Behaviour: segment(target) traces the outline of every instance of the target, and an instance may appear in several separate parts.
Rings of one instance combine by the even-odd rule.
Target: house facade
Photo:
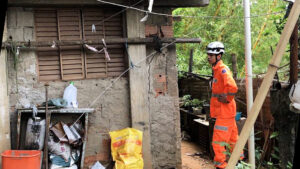
[[[142,130],[144,134],[143,147],[145,164],[145,168],[181,168],[180,144],[181,140],[178,100],[178,93],[175,43],[169,44],[159,52],[155,52],[156,44],[152,44],[123,42],[109,43],[105,46],[102,40],[139,38],[152,37],[169,38],[173,37],[172,22],[172,17],[150,15],[145,23],[140,21],[146,14],[135,10],[127,9],[90,0],[85,1],[77,0],[43,0],[38,1],[28,0],[9,0],[6,23],[3,42],[9,42],[16,50],[7,50],[2,47],[0,66],[1,78],[0,82],[1,90],[1,118],[7,121],[1,122],[1,126],[11,126],[3,128],[3,135],[6,139],[1,140],[4,149],[9,149],[10,143],[12,148],[16,148],[16,130],[17,117],[16,110],[35,104],[40,104],[45,101],[45,83],[49,83],[49,98],[62,98],[65,87],[73,80],[77,90],[77,99],[80,108],[94,108],[95,110],[89,117],[84,165],[86,169],[97,161],[110,162],[110,142],[109,131],[132,127]],[[171,14],[173,8],[180,7],[203,6],[208,5],[208,0],[188,0],[184,1],[178,0],[161,0],[154,3],[153,11],[162,13]],[[110,0],[110,2],[147,9],[148,2],[144,2],[120,0]],[[95,48],[101,52],[95,52],[88,48],[83,42],[89,42],[88,46]],[[30,43],[40,43],[49,45],[30,46]],[[68,45],[56,42],[74,42]],[[123,75],[121,74],[130,67],[133,68]],[[106,47],[108,56],[101,49]],[[23,45],[13,45],[22,41]]]

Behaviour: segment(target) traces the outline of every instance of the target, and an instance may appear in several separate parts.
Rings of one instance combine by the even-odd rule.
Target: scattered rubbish
[[[66,88],[64,91],[63,99],[66,100],[67,104],[67,107],[70,108],[78,108],[77,97],[77,88],[74,86],[74,82],[70,82],[69,86],[67,87]]]
[[[58,108],[68,107],[67,106],[67,101],[65,99],[59,98],[53,98],[55,99],[50,99],[48,102],[48,106],[54,106]],[[42,105],[43,106],[47,105],[46,104],[45,101]]]
[[[28,119],[26,132],[25,139],[25,149],[28,150],[42,150],[44,146],[45,130],[45,119],[42,119],[34,116],[34,118],[30,118]]]
[[[60,142],[67,143],[68,141],[68,140],[64,131],[61,123],[59,123],[61,122],[57,123],[50,128],[50,132],[51,130],[57,138],[58,138]]]
[[[104,49],[99,50],[92,46],[85,44],[84,46],[88,49],[96,53],[101,53]]]
[[[190,153],[186,153],[187,156],[203,156],[203,153],[199,152],[197,152],[192,154]]]
[[[105,169],[105,168],[102,164],[97,161],[91,168],[92,169]]]
[[[95,24],[92,24],[92,32],[96,32],[96,28]]]
[[[60,142],[55,142],[53,136],[50,135],[49,138],[48,142],[49,152],[50,150],[51,154],[54,154],[60,156],[64,159],[65,162],[68,162],[70,159],[71,153],[71,149],[69,144]]]
[[[143,159],[142,156],[142,138],[143,134],[142,131],[136,130],[138,129],[129,128],[125,128],[125,129],[109,132],[111,139],[111,149],[113,160],[114,162],[115,160],[115,169],[127,169],[131,168],[138,169],[143,169],[144,165]]]
[[[299,79],[297,83],[292,85],[289,95],[291,102],[292,102],[291,105],[292,106],[296,109],[300,110],[300,81]]]
[[[181,137],[183,141],[187,141],[191,140],[191,136],[185,131],[182,131],[181,136]]]
[[[107,50],[107,46],[105,41],[103,38],[102,41],[104,47],[103,47],[105,55],[105,57],[109,62],[111,60],[109,54]]]
[[[76,131],[76,126],[75,128],[73,124],[71,127],[70,127],[62,122],[61,122],[63,129],[68,138],[69,142],[69,144],[74,145],[79,145],[80,143],[81,137],[77,130]]]

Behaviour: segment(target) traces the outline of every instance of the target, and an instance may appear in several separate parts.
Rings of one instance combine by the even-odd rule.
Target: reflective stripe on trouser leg
[[[221,146],[222,143],[229,143],[232,133],[232,129],[236,126],[235,121],[235,119],[217,119],[216,122],[214,129],[213,136],[212,145],[214,150],[215,156],[214,158],[215,166],[220,168],[224,168],[227,166],[226,157],[226,153],[225,155],[226,150],[224,146]]]

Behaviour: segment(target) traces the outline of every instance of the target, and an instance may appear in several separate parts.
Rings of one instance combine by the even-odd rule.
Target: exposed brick
[[[147,25],[145,27],[145,36],[148,37],[151,35],[157,35],[158,31],[158,27],[157,26]]]
[[[161,29],[164,35],[164,37],[166,37],[170,38],[174,36],[173,29],[173,27],[171,26],[161,26]]]

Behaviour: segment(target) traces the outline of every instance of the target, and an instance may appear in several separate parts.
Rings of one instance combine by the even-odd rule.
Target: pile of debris
[[[68,125],[62,122],[58,122],[50,128],[50,135],[48,140],[49,154],[51,165],[50,169],[77,169],[78,167],[77,162],[80,161],[80,155],[81,151],[82,139],[84,134],[84,130],[82,125],[79,121],[71,125]]]

